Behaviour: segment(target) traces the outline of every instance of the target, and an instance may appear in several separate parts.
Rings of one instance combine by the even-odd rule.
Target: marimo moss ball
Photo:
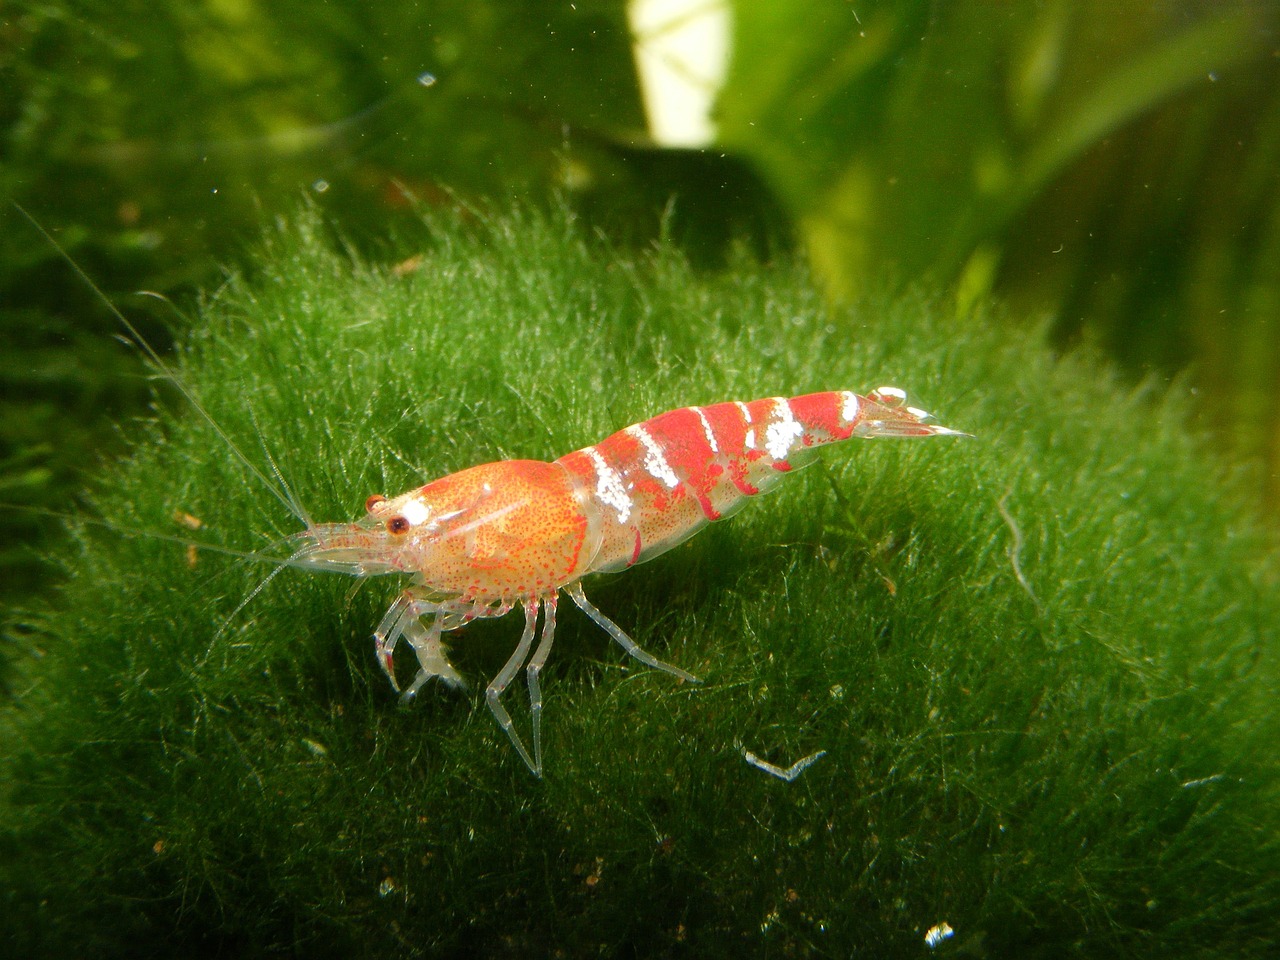
[[[711,276],[691,270],[673,250],[623,255],[580,233],[567,216],[517,212],[482,223],[428,222],[393,268],[332,251],[311,214],[268,237],[250,274],[211,295],[169,367],[213,422],[161,377],[152,418],[127,425],[133,453],[95,476],[86,506],[53,505],[69,523],[56,595],[23,612],[0,721],[0,936],[5,956],[489,956],[1260,957],[1272,955],[1280,889],[1276,632],[1280,614],[1272,538],[1190,432],[1191,398],[1123,383],[1093,356],[1052,354],[1037,331],[1001,315],[957,316],[948,299],[917,291],[826,306],[800,268],[741,259]],[[527,626],[519,610],[453,611],[406,573],[334,553],[329,571],[289,562],[304,522],[353,524],[394,496],[487,461],[551,461],[669,409],[892,385],[970,438],[833,444],[734,516],[650,561],[584,580],[594,609],[675,673],[639,663],[561,594],[553,649],[543,651],[537,743],[517,647]],[[463,557],[500,562],[514,550],[566,551],[537,515],[525,526],[460,529]],[[400,628],[393,675],[403,687],[434,652],[450,661],[402,703],[372,634]],[[512,661],[502,705],[544,775],[535,778],[492,715],[484,688]],[[697,477],[674,469],[669,490],[691,496]],[[760,407],[761,448],[783,421]],[[490,487],[472,500],[502,504],[511,490]]]

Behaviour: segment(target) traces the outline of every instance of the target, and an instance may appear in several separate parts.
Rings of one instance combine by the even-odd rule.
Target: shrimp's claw
[[[401,695],[401,701],[406,704],[414,698],[420,688],[430,680],[437,677],[447,686],[453,689],[466,689],[466,681],[446,660],[440,669],[420,668],[414,680],[410,685]]]
[[[395,675],[393,653],[402,636],[413,648],[420,668],[411,686],[401,694],[404,700],[411,699],[428,680],[438,676],[447,685],[454,688],[465,688],[465,681],[448,660],[442,636],[449,615],[436,604],[416,598],[412,592],[405,590],[390,607],[374,633],[375,651],[379,664],[396,692],[402,692]],[[424,626],[421,619],[424,614],[431,614],[430,627]]]
[[[394,643],[387,643],[385,638],[375,634],[374,638],[377,658],[380,665],[390,681],[393,688],[397,693],[401,692],[394,673],[393,650]]]
[[[414,597],[407,591],[400,595],[387,611],[374,633],[375,651],[379,664],[388,678],[394,690],[400,693],[400,688],[395,676],[393,656],[394,650],[405,630],[407,623],[416,620],[414,609]]]
[[[414,619],[405,625],[403,635],[413,648],[419,664],[419,670],[412,684],[402,695],[402,700],[410,700],[424,684],[431,679],[437,677],[448,687],[458,689],[466,689],[465,680],[447,658],[445,645],[442,639],[442,618],[438,615],[432,618],[430,629],[424,626],[420,619]]]

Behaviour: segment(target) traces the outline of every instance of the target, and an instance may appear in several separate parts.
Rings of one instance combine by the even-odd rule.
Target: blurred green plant
[[[1191,364],[1204,397],[1197,410],[1228,447],[1265,461],[1265,494],[1280,504],[1280,177],[1280,8],[1276,4],[1067,0],[1015,4],[780,0],[735,3],[733,59],[719,107],[722,144],[752,160],[784,201],[824,286],[835,296],[855,295],[888,273],[908,280],[927,274],[957,286],[958,311],[967,312],[996,292],[1024,315],[1050,315],[1061,343],[1086,335],[1099,340],[1132,371],[1170,374]]]
[[[315,214],[272,232],[250,282],[234,277],[212,296],[174,362],[219,422],[267,471],[269,454],[316,518],[353,518],[371,491],[391,492],[490,458],[553,457],[666,408],[731,398],[896,383],[978,440],[962,443],[850,443],[737,517],[649,564],[592,586],[595,601],[648,648],[702,677],[696,688],[626,662],[591,625],[567,610],[544,681],[549,764],[545,782],[532,779],[476,696],[428,688],[409,710],[396,706],[367,639],[397,584],[314,574],[233,560],[148,533],[251,551],[294,530],[294,521],[190,410],[164,402],[134,432],[133,452],[97,485],[60,561],[63,589],[26,612],[32,633],[0,717],[0,939],[6,956],[350,955],[920,955],[926,931],[945,920],[957,954],[1034,957],[1271,955],[1279,880],[1275,547],[1186,431],[1187,397],[1125,387],[1095,357],[1051,354],[1037,333],[1012,332],[981,311],[958,318],[945,296],[874,295],[832,310],[799,268],[736,259],[726,273],[700,276],[669,244],[638,258],[587,238],[571,218],[518,213],[404,231],[396,270],[337,253]],[[512,648],[514,622],[473,623],[456,637],[453,660],[477,683],[492,676]],[[782,765],[820,748],[828,754],[790,785],[746,765],[736,742]]]
[[[19,200],[50,226],[113,297],[144,288],[187,300],[197,286],[210,286],[259,224],[309,192],[363,249],[374,248],[419,203],[564,193],[583,215],[620,242],[649,242],[664,227],[701,264],[720,267],[732,242],[746,238],[761,252],[785,249],[792,224],[829,295],[848,296],[889,275],[954,283],[960,314],[996,293],[1024,316],[1050,315],[1060,343],[1096,338],[1131,371],[1169,374],[1191,365],[1203,398],[1196,410],[1231,452],[1263,460],[1263,494],[1280,503],[1280,341],[1274,325],[1280,302],[1280,59],[1280,7],[1256,3],[1029,2],[1010,4],[788,0],[733,5],[732,66],[718,106],[720,141],[715,151],[663,150],[646,139],[623,0],[557,5],[514,3],[226,3],[183,6],[58,0],[10,5],[0,31],[0,201]],[[100,343],[112,322],[81,289],[58,282],[53,253],[10,220],[0,232],[0,329],[7,347],[0,373],[0,488],[7,503],[55,503],[74,495],[80,472],[140,397],[130,360]],[[41,522],[9,510],[0,524],[0,583],[20,594],[46,576],[29,558]],[[153,302],[141,322],[158,342],[179,319]]]

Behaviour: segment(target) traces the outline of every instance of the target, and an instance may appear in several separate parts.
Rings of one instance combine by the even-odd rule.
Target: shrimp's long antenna
[[[281,486],[277,487],[252,462],[200,401],[196,395],[174,372],[128,318],[120,311],[95,282],[75,261],[52,235],[29,212],[15,202],[14,207],[46,240],[67,263],[74,272],[103,303],[124,328],[135,346],[139,348],[154,367],[179,390],[182,395],[210,426],[244,466],[299,520],[309,528],[313,525],[306,513],[300,506],[282,476],[278,476]]]
[[[312,535],[304,530],[276,541],[257,551],[245,551],[210,543],[193,540],[187,537],[126,527],[104,520],[78,514],[68,514],[44,507],[0,501],[0,509],[15,510],[104,529],[121,536],[176,544],[249,562],[265,564],[278,568],[271,577],[286,567],[310,571],[353,573],[355,564],[338,561],[316,562],[305,559],[313,548],[306,541]],[[288,547],[291,551],[288,556],[274,556],[266,551]],[[294,543],[304,543],[302,547],[294,547]],[[262,590],[260,585],[253,594]]]
[[[253,405],[249,403],[248,408],[260,446],[273,474],[289,501],[291,511],[304,525],[307,530],[313,529],[314,525],[312,519],[290,487],[269,448],[259,422]]]

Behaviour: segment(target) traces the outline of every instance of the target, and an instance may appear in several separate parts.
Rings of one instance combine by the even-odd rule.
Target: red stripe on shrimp
[[[822,392],[791,398],[789,402],[792,413],[804,428],[803,442],[807,446],[847,439],[852,436],[853,424],[860,406],[856,395],[848,392]]]
[[[695,408],[687,407],[667,412],[628,429],[644,443],[648,454],[659,453],[663,465],[657,474],[659,479],[667,482],[672,476],[695,498],[705,517],[713,521],[720,518],[720,512],[714,507],[709,496],[725,469],[718,451],[718,444],[704,416]]]
[[[718,403],[704,407],[695,408],[705,420],[716,443],[718,457],[723,459],[728,477],[738,491],[748,497],[759,492],[758,487],[749,480],[747,463],[760,457],[760,451],[754,448],[754,432],[747,404],[731,401]]]
[[[633,500],[639,503],[665,504],[680,495],[679,480],[670,469],[661,455],[645,442],[646,434],[636,425],[612,434],[594,447],[606,465],[624,479]]]

